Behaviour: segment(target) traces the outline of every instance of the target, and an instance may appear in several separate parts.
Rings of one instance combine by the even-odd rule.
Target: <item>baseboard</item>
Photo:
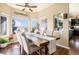
[[[68,49],[69,49],[71,48],[58,44],[55,45]]]

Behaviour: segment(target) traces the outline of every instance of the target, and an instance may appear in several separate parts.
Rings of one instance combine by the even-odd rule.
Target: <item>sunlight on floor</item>
[[[15,45],[12,47],[17,48],[19,47],[19,45]]]

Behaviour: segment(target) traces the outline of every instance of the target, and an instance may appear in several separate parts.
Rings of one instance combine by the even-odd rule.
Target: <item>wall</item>
[[[18,10],[14,8],[10,7],[7,5],[3,3],[0,3],[0,13],[3,13],[8,15],[7,26],[7,35],[11,33],[12,33],[12,18],[13,16],[17,16],[23,18],[28,18],[30,21],[30,17],[28,12],[25,12]],[[18,12],[26,14],[25,13],[29,16],[27,16],[17,15],[13,12]],[[30,24],[28,29],[29,29],[30,32]]]
[[[69,48],[69,20],[68,19],[64,19],[63,22],[63,28],[61,36],[61,39],[59,40],[57,40],[57,45],[60,45],[66,48]]]
[[[79,15],[79,3],[70,3],[69,6],[69,13],[73,15]]]

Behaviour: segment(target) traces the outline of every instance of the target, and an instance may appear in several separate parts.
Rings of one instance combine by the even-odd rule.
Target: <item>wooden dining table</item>
[[[47,47],[49,43],[49,41],[47,40],[36,37],[31,37],[33,36],[27,38],[32,41],[35,45],[39,47],[44,48],[45,52],[45,55],[49,54],[48,51],[48,47]],[[41,51],[40,54],[42,54]],[[36,39],[38,40],[35,40]]]

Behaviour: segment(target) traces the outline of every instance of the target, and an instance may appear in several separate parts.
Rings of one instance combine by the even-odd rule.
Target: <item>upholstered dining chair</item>
[[[15,31],[16,35],[16,38],[19,43],[20,47],[20,54],[23,54],[23,45],[21,37],[21,35],[20,31]]]
[[[26,55],[29,55],[40,50],[42,48],[35,46],[37,45],[32,44],[34,45],[30,45],[28,40],[25,34],[26,33],[22,33],[21,37],[22,39],[24,51],[28,54]]]

